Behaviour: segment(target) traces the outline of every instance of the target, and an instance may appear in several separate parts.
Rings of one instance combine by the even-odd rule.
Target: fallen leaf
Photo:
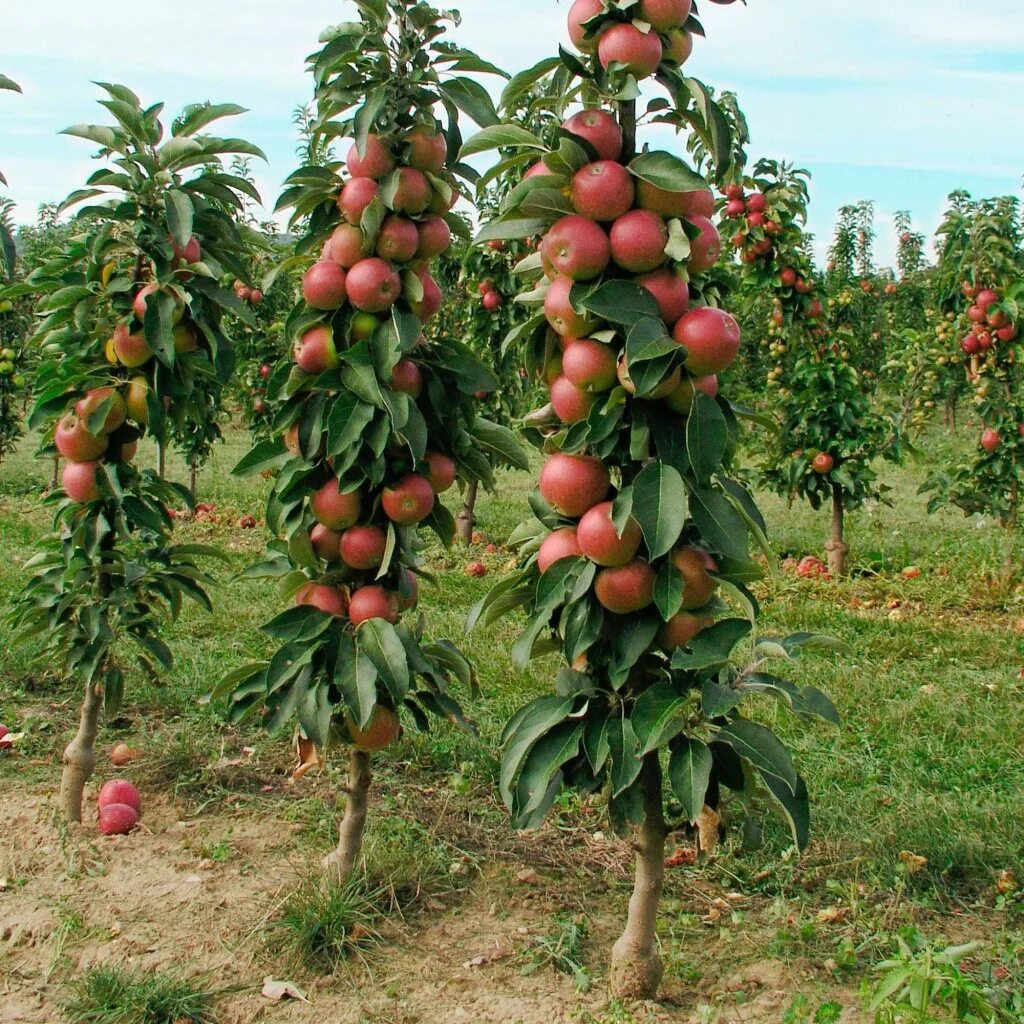
[[[898,854],[899,858],[907,868],[909,874],[915,874],[924,868],[928,862],[926,858],[907,850],[903,850]]]
[[[846,908],[840,907],[831,907],[820,910],[816,916],[816,922],[824,924],[833,924],[841,922],[846,917]]]
[[[999,893],[1005,895],[1015,891],[1018,887],[1018,883],[1015,874],[1012,870],[1002,870],[997,877],[996,888]]]
[[[299,780],[309,771],[321,763],[315,743],[311,740],[300,735],[296,735],[296,751],[298,762],[291,775],[293,781]]]
[[[308,1004],[309,1000],[304,992],[290,981],[276,980],[269,976],[264,979],[261,994],[264,998],[275,1001],[280,1001],[284,999],[295,999]]]
[[[531,868],[524,868],[517,872],[516,877],[517,881],[522,884],[534,885],[539,884],[540,879],[536,871]]]
[[[700,814],[697,821],[698,833],[698,847],[701,852],[707,854],[712,853],[717,845],[719,836],[719,826],[721,822],[721,816],[713,809],[705,805]]]
[[[697,858],[697,852],[692,848],[677,848],[673,854],[665,860],[665,867],[669,868],[674,867],[691,865],[695,863]]]

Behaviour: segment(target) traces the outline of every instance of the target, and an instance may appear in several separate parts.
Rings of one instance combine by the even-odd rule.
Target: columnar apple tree
[[[1013,573],[1016,532],[1019,524],[1024,472],[1024,374],[1021,367],[1020,321],[1024,318],[1024,259],[1018,201],[1013,197],[1001,197],[972,204],[964,210],[951,212],[939,232],[947,250],[942,253],[946,271],[952,262],[961,283],[962,305],[956,322],[958,343],[967,360],[965,370],[982,427],[974,452],[952,468],[933,471],[924,488],[933,492],[928,504],[930,512],[945,502],[957,505],[967,514],[982,513],[996,518],[1005,529],[1003,572],[1007,581]],[[959,249],[955,262],[949,248]]]
[[[42,351],[29,426],[38,427],[59,416],[42,449],[66,459],[61,489],[50,496],[57,528],[29,564],[32,575],[13,612],[20,639],[37,638],[40,656],[57,662],[85,690],[78,732],[65,751],[61,801],[67,819],[81,821],[82,791],[95,763],[93,749],[101,709],[113,714],[121,703],[130,657],[149,675],[172,666],[171,652],[161,634],[189,598],[208,608],[207,577],[197,562],[210,548],[173,544],[169,504],[188,503],[188,492],[133,464],[138,444],[145,436],[164,438],[167,424],[197,393],[226,380],[233,367],[232,349],[220,325],[225,310],[237,310],[235,296],[217,282],[241,268],[245,250],[233,218],[243,186],[222,168],[222,155],[259,151],[241,140],[212,137],[204,129],[218,118],[243,112],[239,106],[202,104],[186,108],[167,137],[160,119],[162,104],[145,107],[127,87],[105,84],[103,105],[115,117],[116,125],[76,125],[65,132],[100,145],[102,164],[64,206],[82,204],[66,248],[34,273],[29,282],[42,296],[37,307],[39,322],[32,340]]]
[[[439,497],[456,482],[491,484],[492,457],[527,466],[514,434],[478,415],[476,394],[497,388],[497,380],[456,338],[423,339],[423,328],[444,301],[429,269],[465,223],[449,211],[472,170],[458,163],[460,109],[482,125],[497,119],[484,88],[458,71],[491,72],[491,66],[441,38],[443,22],[458,17],[410,0],[363,0],[358,21],[332,28],[311,60],[319,114],[314,130],[325,138],[351,138],[345,165],[307,166],[292,174],[279,203],[307,226],[292,258],[304,267],[302,297],[285,324],[294,357],[273,369],[268,390],[277,438],[258,444],[238,471],[278,470],[267,509],[267,524],[276,535],[269,562],[253,572],[280,578],[282,595],[295,603],[264,627],[278,647],[270,660],[243,667],[224,680],[232,721],[257,713],[271,732],[297,717],[302,747],[311,762],[332,741],[349,749],[348,797],[337,850],[324,860],[326,872],[341,881],[358,865],[371,783],[371,756],[399,738],[401,711],[425,731],[431,715],[462,724],[462,711],[448,689],[453,677],[468,691],[474,679],[468,662],[448,641],[429,641],[414,614],[421,568],[417,528],[429,528],[447,545],[454,537],[455,521]]]
[[[804,233],[808,204],[807,174],[770,161],[761,161],[745,181],[732,181],[725,187],[726,201],[724,226],[740,255],[742,273],[749,287],[773,292],[769,351],[778,361],[768,374],[768,382],[777,388],[778,400],[774,410],[779,429],[761,436],[763,480],[787,499],[804,498],[816,509],[828,502],[832,509],[832,529],[826,548],[829,570],[842,574],[848,549],[844,537],[845,512],[883,493],[872,463],[891,434],[885,419],[874,412],[850,353],[855,343],[848,329],[825,324],[825,309],[817,290]]]
[[[484,624],[513,609],[525,608],[528,623],[511,651],[517,665],[556,651],[565,659],[551,694],[526,704],[506,725],[500,787],[516,827],[538,828],[562,787],[606,794],[612,824],[635,839],[636,877],[626,928],[612,951],[612,988],[621,996],[652,997],[663,973],[654,935],[667,835],[702,818],[715,820],[729,788],[751,812],[763,801],[781,810],[799,847],[808,841],[808,791],[779,739],[740,710],[749,693],[775,695],[799,713],[836,717],[825,695],[767,674],[768,659],[789,657],[813,638],[767,639],[756,632],[757,604],[746,585],[761,574],[748,549],[752,538],[764,544],[764,522],[753,500],[731,472],[738,434],[737,414],[718,386],[740,348],[738,328],[709,277],[720,247],[709,183],[673,152],[641,148],[636,137],[639,83],[654,76],[667,92],[644,110],[679,129],[701,133],[720,155],[729,153],[727,124],[702,84],[683,76],[676,62],[698,25],[689,0],[642,0],[637,4],[577,0],[569,12],[569,31],[583,57],[562,52],[561,112],[580,101],[555,149],[514,124],[487,129],[468,142],[464,154],[517,145],[531,170],[478,240],[541,235],[540,251],[519,266],[528,285],[517,300],[537,310],[523,331],[560,371],[550,385],[550,406],[531,418],[530,436],[546,455],[537,490],[530,500],[536,518],[516,532],[523,563],[472,611],[469,625]]]

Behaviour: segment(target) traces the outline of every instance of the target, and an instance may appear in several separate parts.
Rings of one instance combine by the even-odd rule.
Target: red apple
[[[571,215],[562,218],[554,223],[544,238],[541,247],[542,256],[549,262],[556,272],[576,281],[589,280],[600,275],[608,265],[610,254],[609,236],[594,220],[578,215]]]
[[[432,511],[436,500],[434,490],[428,479],[416,474],[408,474],[397,484],[392,487],[385,487],[382,493],[381,503],[385,513],[391,521],[400,526],[413,526],[425,519]]]
[[[981,447],[987,452],[992,453],[1000,446],[1001,440],[999,433],[995,430],[991,428],[986,428],[982,433],[980,441]]]
[[[616,120],[609,112],[599,109],[588,109],[575,113],[563,123],[563,130],[587,141],[594,149],[601,160],[618,160],[622,152],[623,140],[622,131]]]
[[[797,282],[797,276],[796,272],[793,268],[787,267],[781,270],[780,275],[780,281],[783,287],[794,287]]]
[[[428,215],[418,224],[418,244],[415,255],[420,258],[431,259],[441,255],[448,250],[451,244],[452,234],[447,222],[442,217],[435,215]]]
[[[567,380],[584,392],[593,393],[606,392],[614,386],[616,379],[616,353],[610,346],[590,339],[569,340],[561,357],[562,372]]]
[[[100,499],[102,495],[96,477],[96,472],[100,464],[95,461],[77,463],[68,461],[65,465],[62,474],[62,487],[70,500],[80,504],[86,504]]]
[[[410,148],[409,165],[415,169],[437,175],[443,173],[448,151],[447,142],[444,135],[433,126],[419,124],[406,134],[405,139]]]
[[[624,214],[613,223],[610,232],[611,257],[620,268],[635,273],[651,272],[661,266],[667,259],[665,249],[668,243],[668,228],[661,216],[649,210],[635,209]]]
[[[830,473],[834,467],[834,459],[830,454],[823,452],[818,452],[813,459],[811,465],[814,472],[822,475],[826,475]]]
[[[667,44],[664,49],[663,60],[679,65],[684,65],[692,54],[694,46],[694,39],[692,33],[682,28],[677,28],[669,31],[667,35]]]
[[[597,43],[596,38],[586,39],[583,24],[605,11],[603,0],[575,0],[568,14],[568,28],[570,37],[574,45],[583,52],[592,52],[596,49]]]
[[[394,391],[404,393],[416,398],[422,393],[422,374],[418,365],[410,359],[403,358],[397,362],[391,371],[391,386]]]
[[[612,520],[613,502],[606,501],[592,507],[581,517],[577,530],[578,544],[584,555],[600,566],[622,566],[634,559],[642,540],[642,535],[639,525],[632,517],[628,518],[621,534],[617,532]]]
[[[677,387],[665,398],[666,405],[675,412],[682,414],[688,413],[692,406],[695,391],[700,391],[712,398],[716,397],[718,390],[718,381],[716,376],[710,375],[697,378],[687,377],[681,380]]]
[[[597,573],[594,583],[594,592],[600,604],[613,613],[623,615],[633,613],[649,606],[653,601],[656,572],[646,561],[636,559],[624,565],[602,569]]]
[[[294,347],[293,357],[296,364],[303,372],[313,375],[319,374],[337,368],[340,363],[331,327],[327,325],[317,325],[307,330],[297,341]]]
[[[75,413],[81,420],[85,421],[109,399],[111,404],[101,429],[102,433],[107,434],[112,432],[125,422],[127,413],[124,398],[109,385],[88,390],[84,397],[76,402],[73,408]]]
[[[663,49],[661,41],[656,32],[642,32],[631,23],[617,23],[603,32],[598,43],[598,56],[603,67],[608,70],[613,63],[623,64],[626,70],[639,81],[655,74],[662,59]]]
[[[60,420],[55,429],[54,442],[59,453],[70,462],[89,462],[99,458],[107,450],[109,442],[106,436],[93,435],[87,429],[84,421],[70,412]]]
[[[564,337],[580,338],[589,334],[598,321],[591,315],[586,313],[578,313],[571,304],[570,295],[573,283],[569,278],[558,276],[552,281],[544,303],[544,312],[549,323],[555,332]]]
[[[671,328],[689,309],[689,289],[687,283],[673,267],[667,267],[636,277],[636,283],[650,292],[657,302],[664,322]]]
[[[115,332],[113,336],[113,346],[115,355],[121,364],[130,369],[141,367],[153,357],[153,351],[141,330],[130,334],[125,330]]]
[[[502,307],[504,302],[503,297],[499,292],[492,290],[484,294],[481,301],[484,309],[490,312],[495,312]]]
[[[425,322],[432,318],[440,308],[443,301],[443,296],[437,283],[429,273],[424,272],[417,275],[423,287],[423,298],[409,303],[410,309],[420,320]]]
[[[321,558],[328,562],[337,562],[340,557],[339,548],[342,535],[337,531],[331,529],[317,522],[310,531],[310,542],[315,553]]]
[[[601,461],[591,456],[556,453],[548,458],[541,471],[539,485],[541,495],[550,506],[565,516],[577,518],[589,509],[605,499],[610,485],[610,477],[607,469]]]
[[[297,606],[308,606],[313,607],[329,615],[340,618],[346,617],[348,610],[348,603],[347,592],[337,587],[316,583],[309,583],[300,588],[295,595],[295,602]]]
[[[674,550],[671,555],[671,562],[682,576],[684,585],[683,600],[680,607],[685,610],[691,610],[702,607],[708,603],[717,588],[717,583],[708,570],[716,566],[706,553],[690,546],[684,546]]]
[[[714,196],[709,189],[703,189],[681,192],[668,191],[641,179],[636,182],[636,198],[639,206],[667,218],[713,217],[715,210]]]
[[[539,570],[542,574],[556,562],[566,558],[581,557],[583,553],[578,542],[576,527],[565,527],[553,531],[545,538],[540,547],[537,556],[537,563]]]
[[[411,167],[400,167],[397,172],[398,176],[390,206],[397,213],[416,215],[423,213],[430,203],[432,192],[431,185],[423,172]]]
[[[392,214],[385,218],[377,238],[376,247],[376,254],[384,259],[401,263],[409,261],[416,255],[420,242],[419,232],[415,223],[409,219]]]
[[[336,310],[344,304],[346,297],[346,272],[340,265],[332,260],[322,260],[312,265],[304,275],[302,285],[303,296],[307,304],[316,310]]]
[[[637,10],[637,17],[651,25],[654,30],[660,33],[666,33],[683,25],[689,17],[692,9],[692,0],[640,0]]]
[[[401,293],[401,279],[389,262],[376,257],[372,257],[359,261],[348,273],[346,284],[349,300],[359,310],[372,313],[381,313],[390,310]]]
[[[672,337],[687,348],[686,369],[696,378],[720,373],[730,366],[738,354],[740,342],[740,330],[734,318],[725,311],[711,307],[699,307],[688,312],[676,323]]]
[[[383,530],[375,526],[353,526],[343,532],[340,539],[339,551],[342,561],[351,568],[357,570],[369,570],[378,568],[383,564],[387,543],[387,537]]]
[[[573,176],[570,186],[570,199],[576,212],[595,221],[612,221],[621,216],[632,207],[635,195],[635,188],[632,177],[623,165],[609,160],[600,160],[586,165]]]
[[[378,585],[361,587],[352,594],[349,604],[349,618],[355,627],[368,620],[379,618],[393,624],[397,623],[399,616],[399,603],[397,595]]]
[[[691,643],[698,633],[714,624],[714,616],[706,615],[694,615],[685,611],[680,611],[671,617],[660,629],[658,635],[658,644],[667,651],[673,651],[678,648],[685,648]]]
[[[104,783],[100,789],[97,798],[97,802],[100,809],[116,804],[127,806],[134,810],[137,814],[141,813],[141,796],[136,786],[126,779],[111,779]]]
[[[999,301],[999,297],[997,293],[990,289],[982,289],[977,295],[975,302],[976,306],[985,314],[991,304]]]
[[[338,206],[346,220],[351,224],[358,226],[366,209],[379,194],[379,187],[375,181],[367,177],[352,178],[342,187],[338,201]]]
[[[436,494],[444,493],[452,487],[456,478],[456,465],[453,459],[441,453],[428,451],[423,458],[428,468],[427,476],[432,488]]]
[[[360,178],[380,179],[395,169],[395,161],[388,146],[373,132],[367,136],[362,156],[354,143],[348,151],[346,162],[349,173],[353,179]]]
[[[552,383],[550,390],[551,404],[556,414],[563,423],[571,425],[585,420],[588,416],[595,403],[595,397],[579,388],[562,375]]]
[[[342,492],[340,481],[332,477],[321,486],[313,495],[310,502],[310,509],[315,519],[324,526],[336,531],[347,529],[358,521],[362,505],[362,495],[358,489]]]
[[[700,229],[700,235],[695,239],[691,240],[691,250],[688,262],[689,269],[694,272],[701,273],[711,269],[718,260],[721,252],[721,239],[718,231],[714,224],[709,218],[701,216],[687,218],[691,224]]]
[[[365,237],[361,229],[351,224],[343,223],[334,230],[326,249],[326,256],[347,270],[356,264],[364,257],[363,248]]]

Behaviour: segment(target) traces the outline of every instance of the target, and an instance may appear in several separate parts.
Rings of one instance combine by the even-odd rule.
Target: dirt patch
[[[259,995],[264,977],[285,972],[268,957],[264,939],[267,922],[284,894],[292,890],[312,862],[296,852],[296,824],[264,812],[218,805],[193,818],[171,802],[150,801],[142,829],[126,837],[106,840],[97,836],[91,801],[85,825],[69,830],[61,826],[52,797],[15,786],[5,796],[6,834],[13,840],[0,854],[0,986],[4,1021],[37,1024],[57,1020],[64,986],[83,970],[100,964],[183,971],[224,994],[219,1006],[224,1024],[256,1021],[421,1024],[544,1024],[600,1020],[608,1002],[603,980],[604,956],[617,922],[604,903],[590,903],[591,934],[587,951],[595,977],[592,992],[581,994],[569,976],[546,968],[524,977],[520,952],[549,916],[574,901],[586,906],[585,894],[569,895],[573,883],[548,865],[543,836],[535,837],[537,882],[518,883],[509,864],[489,864],[458,903],[387,927],[395,945],[372,951],[331,978],[292,977],[309,993],[311,1003],[270,1002]],[[635,1008],[635,1021],[693,1021],[698,1002],[737,1003],[737,1011],[721,1010],[722,1022],[777,1021],[802,980],[780,964],[762,962],[698,991],[668,992],[675,1001]]]

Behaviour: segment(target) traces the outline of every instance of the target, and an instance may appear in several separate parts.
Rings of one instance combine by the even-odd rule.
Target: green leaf
[[[471,79],[460,77],[455,77],[441,82],[440,88],[444,95],[460,110],[468,116],[478,125],[483,128],[498,125],[500,120],[489,95],[484,87]]]
[[[243,477],[251,476],[264,471],[279,468],[289,459],[290,455],[279,440],[264,440],[257,443],[235,466],[232,471],[232,475]]]
[[[334,681],[350,710],[358,728],[364,728],[370,724],[377,702],[376,684],[378,676],[377,670],[368,657],[356,653],[354,642],[351,637],[345,636],[342,641],[335,664]]]
[[[682,736],[672,746],[668,769],[668,776],[673,794],[680,803],[688,821],[692,823],[696,822],[705,804],[713,763],[713,757],[707,745],[698,739]]]
[[[553,801],[561,782],[563,765],[578,756],[584,729],[583,722],[566,722],[543,735],[533,746],[523,763],[513,798],[512,814],[513,826],[517,828],[537,827]]]
[[[469,428],[469,432],[476,443],[477,450],[483,452],[493,463],[510,466],[524,471],[529,469],[529,460],[515,433],[506,427],[478,417]]]
[[[684,593],[684,582],[681,572],[667,559],[659,568],[655,583],[654,600],[663,620],[667,621],[681,609]]]
[[[789,753],[783,744],[768,728],[742,718],[737,718],[717,728],[717,739],[726,743],[741,757],[753,764],[763,776],[769,776],[785,784],[790,794],[795,796],[798,778]]]
[[[687,419],[686,430],[687,451],[693,473],[701,483],[708,483],[725,456],[728,442],[728,430],[725,418],[717,402],[695,388],[692,406]]]
[[[508,723],[501,738],[501,745],[505,748],[502,758],[499,783],[499,790],[506,805],[510,810],[513,805],[512,783],[525,758],[538,739],[568,718],[574,706],[574,699],[554,696],[545,696],[532,701],[519,711]]]
[[[742,699],[742,694],[736,689],[721,684],[713,680],[706,680],[701,687],[701,708],[705,716],[709,718],[721,717],[736,707]]]
[[[701,190],[707,190],[709,186],[706,180],[677,156],[663,151],[650,151],[638,155],[629,165],[630,171],[638,178],[666,191],[675,192],[685,192]]]
[[[178,137],[192,135],[217,120],[227,117],[237,116],[248,112],[247,108],[235,104],[227,103],[220,104],[204,103],[197,106],[178,121],[173,134]]]
[[[671,682],[658,682],[644,690],[635,702],[630,718],[634,732],[637,738],[642,756],[668,744],[686,725],[684,714],[688,701]]]
[[[405,648],[393,625],[384,619],[374,618],[361,623],[356,632],[357,651],[372,662],[397,707],[404,699],[410,687],[410,674]]]
[[[633,483],[633,500],[632,515],[641,527],[650,558],[654,560],[668,552],[679,538],[687,517],[687,492],[682,477],[674,468],[658,462],[651,462],[638,474]]]
[[[513,124],[499,124],[484,128],[465,143],[460,152],[458,159],[462,160],[477,154],[500,148],[523,148],[534,149],[546,152],[548,148],[542,140],[526,129]]]
[[[751,623],[745,619],[732,618],[721,620],[714,625],[699,632],[686,649],[677,649],[672,658],[673,669],[691,672],[701,671],[726,663],[738,643],[751,632]]]
[[[193,236],[193,227],[194,209],[191,199],[187,194],[176,189],[170,189],[165,194],[166,221],[169,232],[174,240],[180,247],[184,248]]]
[[[730,501],[718,491],[710,487],[695,485],[690,488],[690,513],[697,528],[707,545],[727,557],[741,561],[748,561],[748,524]]]
[[[611,763],[610,777],[611,785],[611,794],[613,798],[622,793],[630,787],[640,774],[642,762],[639,756],[639,745],[630,719],[625,717],[615,717],[610,720],[608,734]]]
[[[794,842],[799,850],[804,851],[809,843],[810,831],[810,815],[809,798],[805,782],[802,777],[796,775],[796,781],[792,789],[783,781],[772,774],[763,772],[759,768],[759,773],[775,804],[789,825]]]
[[[604,283],[581,299],[579,305],[610,323],[631,325],[645,317],[660,321],[660,309],[652,294],[644,288],[630,281],[622,280],[612,280]],[[576,296],[572,296],[574,304]]]

